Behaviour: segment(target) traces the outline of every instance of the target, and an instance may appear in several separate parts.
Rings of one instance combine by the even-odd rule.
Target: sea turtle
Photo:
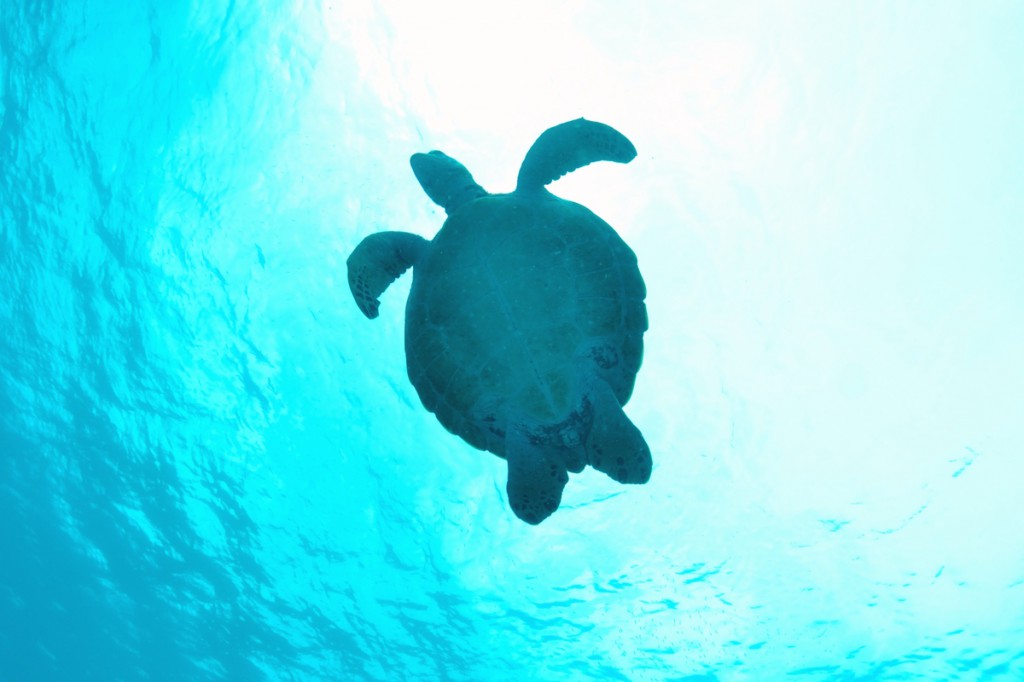
[[[406,232],[381,232],[366,237],[347,260],[349,284],[359,309],[370,319],[378,317],[379,295],[410,266],[415,269],[406,308],[405,341],[408,374],[422,402],[448,430],[472,445],[508,460],[507,494],[512,511],[526,523],[538,524],[558,508],[568,471],[578,473],[588,464],[621,483],[646,483],[653,465],[648,445],[621,408],[631,395],[642,358],[642,337],[648,324],[644,300],[646,292],[635,255],[610,226],[585,207],[550,194],[544,186],[568,172],[601,159],[626,163],[637,155],[629,140],[609,126],[581,118],[549,128],[536,140],[523,161],[514,193],[489,195],[460,163],[439,151],[411,156],[412,170],[428,196],[447,211],[448,219],[431,242]]]

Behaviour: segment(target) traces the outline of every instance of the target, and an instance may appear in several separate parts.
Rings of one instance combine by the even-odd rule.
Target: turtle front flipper
[[[637,156],[636,149],[626,137],[608,125],[581,118],[552,127],[540,135],[528,152],[520,169],[516,191],[530,191],[539,190],[559,177],[591,163],[604,160],[622,163],[627,163]]]
[[[414,174],[424,190],[433,201],[444,208],[450,216],[456,209],[467,202],[487,195],[486,191],[475,182],[469,172],[461,163],[441,152],[436,150],[425,154],[421,153],[414,154],[410,160]]]
[[[532,442],[527,430],[520,425],[510,425],[506,438],[505,450],[508,468],[507,492],[510,506],[518,518],[532,525],[538,524],[558,509],[564,487],[568,480],[568,475],[563,464],[555,460],[542,444]]]
[[[380,303],[378,297],[388,286],[410,267],[416,264],[428,242],[420,236],[409,233],[392,231],[372,234],[364,239],[347,259],[349,285],[359,309],[370,319],[377,318]]]
[[[602,379],[595,376],[589,383],[585,398],[593,408],[593,422],[585,445],[589,464],[618,482],[623,483],[642,484],[649,480],[652,468],[652,460],[650,450],[638,428],[628,419],[610,386]]]

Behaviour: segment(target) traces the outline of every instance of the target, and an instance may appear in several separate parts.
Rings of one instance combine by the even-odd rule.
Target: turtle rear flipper
[[[428,242],[424,238],[410,233],[393,231],[372,234],[364,239],[347,259],[349,285],[359,309],[370,319],[377,318],[380,303],[378,297],[385,289],[410,267],[416,264]]]
[[[564,487],[568,480],[565,466],[542,444],[531,442],[527,429],[521,425],[510,424],[506,438],[505,449],[508,468],[507,492],[510,506],[518,518],[532,525],[538,524],[558,509]]]
[[[626,137],[610,126],[581,118],[552,127],[540,135],[528,152],[520,168],[516,191],[532,191],[539,190],[559,177],[591,163],[604,160],[622,163],[627,163],[637,156],[636,149]]]
[[[594,377],[586,393],[586,399],[593,407],[593,421],[586,443],[588,464],[620,483],[642,484],[647,482],[651,476],[652,462],[650,450],[638,428],[628,419],[610,386],[602,379]]]

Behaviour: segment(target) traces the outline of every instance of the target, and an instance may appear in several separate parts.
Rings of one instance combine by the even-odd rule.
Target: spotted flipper
[[[652,460],[650,450],[638,428],[628,419],[610,386],[602,379],[595,377],[591,381],[585,398],[593,408],[593,422],[585,445],[589,464],[619,483],[643,484],[649,480],[652,468]]]
[[[538,524],[558,509],[564,487],[569,479],[565,466],[542,445],[532,442],[526,429],[517,425],[511,425],[507,433],[505,448],[508,470],[507,492],[510,506],[517,517],[532,525]]]
[[[371,320],[379,315],[379,295],[393,282],[410,267],[416,264],[428,242],[422,237],[409,233],[393,231],[372,234],[364,239],[347,259],[349,285],[359,309]]]

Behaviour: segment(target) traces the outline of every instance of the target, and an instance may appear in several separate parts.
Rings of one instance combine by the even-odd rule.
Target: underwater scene
[[[1024,4],[1015,1],[733,2],[254,0],[4,0],[0,5],[0,681],[750,681],[1024,680],[1024,41]]]

